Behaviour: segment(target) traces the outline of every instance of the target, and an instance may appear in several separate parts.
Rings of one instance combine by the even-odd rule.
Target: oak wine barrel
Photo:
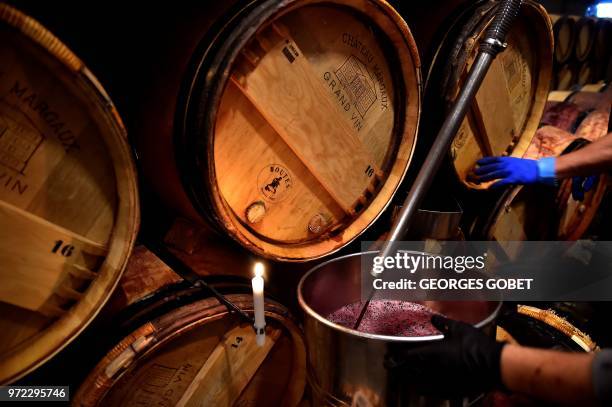
[[[253,327],[243,323],[215,299],[209,298],[177,308],[147,322],[120,342],[100,361],[75,394],[73,404],[77,406],[95,406],[99,405],[130,406],[155,404],[185,406],[228,406],[261,405],[296,406],[302,398],[306,380],[306,354],[302,334],[285,307],[266,299],[266,341],[263,347],[257,347]],[[247,312],[252,313],[252,295],[230,294],[228,299]]]
[[[578,70],[576,81],[576,85],[582,86],[587,84],[592,83],[595,78],[595,66],[591,60],[585,60],[580,66]]]
[[[555,48],[554,52],[555,62],[558,64],[564,64],[573,56],[575,44],[575,20],[569,16],[559,16],[554,23],[553,27],[554,37],[554,44]]]
[[[517,186],[504,192],[492,209],[477,219],[473,234],[482,240],[494,240],[502,242],[548,240],[554,233],[555,212],[554,201],[554,194],[545,189],[531,186]],[[514,258],[509,248],[503,247],[509,257]]]
[[[576,37],[575,41],[574,54],[576,61],[583,62],[590,58],[595,41],[596,33],[596,23],[595,19],[587,17],[582,17],[575,23],[575,33]]]
[[[0,235],[0,377],[0,383],[12,382],[43,363],[68,344],[94,317],[105,302],[119,279],[131,250],[138,227],[139,213],[135,171],[123,124],[109,97],[93,75],[76,56],[38,22],[9,6],[0,3],[0,224],[3,231]]]
[[[523,158],[527,158],[536,160],[547,157],[553,157],[558,156],[576,139],[576,135],[557,125],[544,125],[539,128],[532,142]],[[573,118],[571,117],[566,117],[565,119],[569,121]],[[572,105],[568,105],[571,107],[576,107]],[[563,124],[562,119],[560,124]]]
[[[561,181],[559,188],[543,188],[537,185],[517,186],[506,191],[499,200],[491,212],[481,217],[475,229],[478,237],[488,240],[496,240],[501,242],[545,240],[577,240],[585,236],[595,217],[607,190],[608,181],[606,174],[600,174],[596,186],[591,190],[585,193],[583,201],[575,201],[571,194],[571,188],[572,178]],[[571,135],[563,137],[559,135],[559,140],[563,140],[563,145],[567,145],[560,154],[565,154],[585,146],[589,141]],[[555,151],[552,149],[536,151],[531,149],[525,158],[535,159],[553,155]]]
[[[175,54],[172,66],[158,76],[159,87],[151,86],[154,95],[143,100],[143,118],[133,132],[144,174],[165,202],[183,215],[208,224],[231,237],[256,254],[282,261],[307,261],[335,252],[356,238],[375,221],[389,203],[410,164],[420,110],[420,64],[414,41],[406,24],[384,0],[350,1],[346,0],[320,1],[293,0],[284,2],[262,1],[222,14],[219,21],[230,21],[218,31],[210,32],[205,7],[180,29],[188,33],[184,40],[170,41]]]
[[[605,92],[609,90],[609,85],[602,81],[598,81],[600,82],[588,84],[581,87],[581,91],[588,92]]]
[[[576,105],[581,111],[600,110],[604,110],[608,108],[608,104],[612,101],[612,88],[604,83],[600,82],[571,88],[574,90],[559,90],[551,91],[548,96],[548,102],[553,103],[564,103]]]
[[[601,317],[606,320],[608,315],[598,310],[594,312],[590,308],[592,303],[546,302],[542,303],[513,304],[503,311],[498,319],[497,340],[522,346],[566,352],[585,353],[598,352],[601,348],[594,335],[599,333],[593,325],[585,322],[585,317],[590,318],[594,316]],[[483,406],[541,406],[541,401],[515,393],[496,391],[485,395]]]
[[[545,10],[534,1],[525,1],[507,39],[508,47],[493,62],[452,144],[450,154],[455,173],[462,184],[472,189],[486,189],[491,183],[475,184],[469,180],[469,175],[477,160],[484,156],[497,155],[523,156],[537,128],[546,103],[552,72],[553,43],[551,22]],[[439,126],[444,113],[452,105],[478,51],[478,45],[493,17],[497,3],[488,1],[478,3],[466,9],[464,15],[457,19],[456,27],[451,27],[436,55],[432,69],[428,75],[423,122]]]
[[[589,113],[580,124],[575,132],[576,136],[591,141],[595,141],[604,136],[609,132],[610,108],[606,110],[595,110]]]
[[[596,23],[595,34],[592,56],[595,61],[600,61],[605,64],[607,63],[611,53],[610,49],[612,38],[612,20],[603,18],[599,18]]]
[[[603,199],[608,189],[609,180],[607,174],[603,173],[598,175],[597,183],[592,190],[585,192],[583,201],[578,201],[574,200],[571,193],[572,187],[572,179],[566,179],[561,182],[556,196],[558,219],[558,223],[556,237],[559,240],[577,240],[582,238],[587,231],[594,219],[601,205]],[[585,146],[590,142],[586,139],[578,138],[564,150],[563,154],[569,153]]]
[[[602,83],[584,85],[577,90],[569,91],[553,91],[549,93],[545,111],[540,122],[541,125],[551,125],[567,132],[574,133],[588,114],[595,110],[607,110],[612,102],[612,88]]]
[[[579,65],[571,61],[567,63],[556,67],[555,69],[552,88],[558,90],[566,90],[571,88],[577,82],[578,78]]]
[[[586,112],[582,112],[579,107],[572,103],[556,102],[547,102],[547,106],[541,120],[541,125],[548,125],[556,127],[557,129],[572,133],[575,131],[577,126],[586,114]],[[536,137],[538,137],[538,132],[536,132]],[[533,144],[529,147],[532,148]]]
[[[540,303],[535,304],[517,304],[516,309],[511,312],[503,313],[498,322],[499,326],[518,343],[523,346],[527,346],[577,352],[594,352],[599,350],[599,346],[586,331],[584,327],[579,327],[580,318],[575,316],[575,312],[568,312],[568,308],[571,309],[572,303]]]

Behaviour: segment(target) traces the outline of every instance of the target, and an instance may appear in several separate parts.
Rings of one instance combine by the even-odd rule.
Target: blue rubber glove
[[[597,185],[599,178],[598,176],[590,176],[586,177],[582,176],[577,176],[572,178],[572,196],[574,200],[579,201],[583,201],[585,193],[591,190]]]
[[[535,160],[512,157],[485,157],[477,161],[478,167],[474,169],[475,181],[479,183],[499,179],[492,187],[500,187],[508,185],[542,183],[551,185],[555,185],[554,158],[546,158],[539,160]]]

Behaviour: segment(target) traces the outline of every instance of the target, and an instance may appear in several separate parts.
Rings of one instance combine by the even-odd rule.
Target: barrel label
[[[0,168],[0,188],[9,192],[20,196],[25,194],[29,186],[25,179],[25,171],[30,160],[44,140],[43,135],[36,129],[32,126],[24,125],[16,121],[9,116],[0,116],[0,164],[7,169]]]
[[[332,76],[331,72],[324,72],[323,78],[327,83],[330,91],[332,92],[337,102],[343,110],[350,113],[350,119],[355,130],[359,132],[364,128],[364,117],[357,110],[357,102],[350,103],[354,100],[340,83],[337,76]],[[363,113],[367,113],[367,108]],[[366,104],[362,104],[363,107]]]
[[[158,364],[153,364],[147,372],[147,375],[143,381],[143,385],[161,388],[165,387],[169,385],[171,381],[178,371],[178,369],[174,367],[169,367]]]
[[[16,79],[14,83],[10,89],[9,93],[19,104],[19,106],[26,108],[32,113],[36,114],[48,127],[64,148],[66,152],[73,150],[79,150],[79,146],[76,134],[70,129],[68,125],[57,111],[53,110],[52,106],[37,93],[26,85],[21,83]]]
[[[367,132],[381,114],[387,110],[389,105],[389,99],[383,67],[378,62],[374,52],[355,34],[344,32],[341,36],[340,43],[349,49],[346,57],[336,63],[335,67],[328,67],[323,73],[322,78],[328,90],[339,106],[344,111],[352,126],[358,132]]]
[[[287,168],[277,164],[268,164],[260,171],[257,177],[257,181],[258,189],[263,196],[267,201],[275,203],[284,200],[292,190],[293,184],[293,179],[291,174]]]
[[[355,107],[362,119],[377,99],[372,80],[364,63],[358,58],[351,54],[347,59],[335,72],[336,76],[341,84],[354,101]]]
[[[365,43],[359,39],[357,35],[346,32],[342,33],[342,43],[358,52],[365,67],[366,63],[370,67],[374,75],[371,75],[366,67],[366,71],[370,79],[376,83],[376,87],[380,96],[379,101],[381,110],[386,110],[388,107],[387,87],[385,83],[382,69],[375,57],[373,52],[369,49]],[[348,57],[350,59],[352,55]]]
[[[194,375],[194,366],[187,362],[177,367],[172,367],[154,363],[147,371],[137,386],[131,401],[137,404],[142,405],[173,406],[188,386]]]
[[[5,190],[18,195],[23,195],[27,191],[29,186],[27,182],[22,178],[12,172],[7,170],[5,171],[0,170],[0,187]]]
[[[32,126],[26,126],[21,124],[7,116],[8,117],[0,117],[0,163],[9,168],[23,175],[29,161],[40,146],[44,140],[43,135]]]
[[[282,48],[282,52],[283,54],[287,59],[292,64],[295,60],[299,55],[299,54],[296,48],[289,40],[285,40],[285,42],[286,46]]]

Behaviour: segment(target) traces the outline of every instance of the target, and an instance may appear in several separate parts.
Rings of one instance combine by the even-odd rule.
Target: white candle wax
[[[255,276],[252,280],[253,300],[255,319],[254,325],[256,332],[256,338],[258,346],[263,346],[265,342],[265,326],[264,301],[264,281],[262,276],[263,274],[263,265],[260,263],[256,263],[254,268]]]
[[[257,276],[252,279],[253,299],[254,308],[255,316],[255,326],[258,328],[265,326],[264,305],[264,281],[262,277]]]

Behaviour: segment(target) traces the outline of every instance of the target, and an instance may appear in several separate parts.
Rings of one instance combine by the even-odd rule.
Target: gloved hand
[[[492,187],[498,187],[517,184],[530,184],[539,183],[554,184],[555,180],[554,173],[554,158],[546,158],[539,160],[535,160],[512,157],[485,157],[477,161],[478,167],[474,169],[474,180],[479,183],[499,179]]]
[[[598,182],[599,178],[598,176],[590,176],[586,177],[582,176],[577,176],[572,178],[572,196],[574,200],[579,201],[583,201],[585,193],[588,192],[596,186]]]
[[[385,365],[402,383],[413,384],[424,394],[439,395],[448,398],[465,396],[502,387],[500,366],[502,349],[505,343],[500,343],[469,324],[434,315],[431,319],[432,324],[445,335],[444,339],[422,347],[407,349],[399,347],[387,355]]]

